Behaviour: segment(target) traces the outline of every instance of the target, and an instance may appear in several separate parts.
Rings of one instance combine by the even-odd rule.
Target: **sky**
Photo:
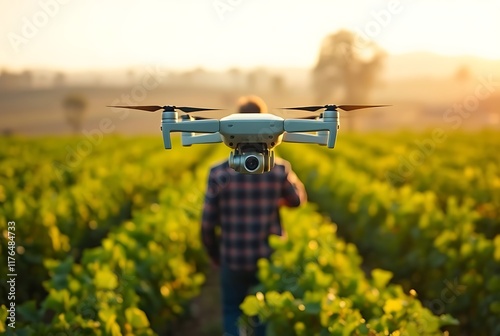
[[[367,0],[344,1],[334,0],[86,0],[56,0],[18,1],[0,0],[0,68],[19,70],[31,68],[72,71],[111,69],[147,65],[184,69],[202,67],[209,69],[248,68],[260,66],[271,67],[309,67],[314,66],[323,37],[342,29],[349,29],[377,43],[389,53],[398,54],[416,51],[424,51],[447,55],[469,55],[500,60],[500,1],[490,0],[465,1],[461,0],[395,0],[389,1]]]

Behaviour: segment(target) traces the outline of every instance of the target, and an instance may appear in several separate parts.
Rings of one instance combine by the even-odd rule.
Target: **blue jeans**
[[[252,287],[258,284],[258,280],[255,272],[241,271],[234,271],[225,266],[221,265],[221,285],[222,305],[224,336],[239,336],[238,320],[242,313],[242,312],[239,306],[247,295]],[[250,330],[247,336],[265,336],[265,325],[254,319],[252,319],[250,328],[245,328]]]

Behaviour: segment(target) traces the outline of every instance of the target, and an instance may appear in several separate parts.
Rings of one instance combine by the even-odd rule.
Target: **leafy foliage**
[[[376,135],[376,140],[346,134],[335,151],[315,147],[299,148],[280,145],[280,154],[289,160],[306,185],[310,197],[339,227],[309,208],[283,212],[288,238],[271,237],[275,252],[270,260],[260,262],[259,276],[263,285],[242,304],[248,316],[259,316],[269,323],[271,332],[287,335],[398,334],[402,335],[437,334],[442,326],[454,332],[455,316],[460,322],[460,330],[475,335],[499,335],[500,293],[500,250],[498,137],[484,131],[467,140],[461,133],[449,133],[446,146],[436,146],[420,165],[414,165],[409,172],[400,170],[401,158],[408,158],[416,148],[411,134]],[[199,238],[199,220],[208,166],[228,155],[225,146],[194,146],[187,151],[174,142],[174,149],[166,154],[157,139],[106,137],[97,142],[82,138],[44,139],[0,138],[0,230],[5,237],[7,220],[16,220],[16,271],[24,277],[16,283],[17,324],[16,331],[19,335],[59,334],[104,335],[151,335],[172,330],[178,320],[189,316],[189,301],[198,295],[205,278],[206,257]],[[6,306],[0,306],[0,332],[12,332],[4,324],[7,314]],[[6,258],[7,244],[4,238],[0,243],[0,257]],[[6,263],[1,263],[0,271],[6,274]]]
[[[459,323],[448,315],[436,317],[428,309],[423,308],[414,291],[412,296],[405,294],[400,286],[387,284],[392,276],[390,272],[375,268],[371,273],[371,277],[367,277],[361,267],[361,259],[355,247],[351,244],[347,244],[335,235],[336,226],[310,209],[302,209],[298,211],[286,212],[284,218],[287,234],[285,238],[273,236],[270,243],[275,250],[270,261],[263,259],[259,261],[259,278],[262,284],[257,293],[246,298],[241,307],[245,314],[249,316],[257,315],[261,321],[267,322],[268,335],[386,335],[390,334],[413,335],[440,335],[440,326]]]
[[[402,285],[405,290],[415,289],[425,305],[436,313],[449,313],[460,319],[460,330],[476,335],[495,335],[500,333],[497,308],[500,303],[500,296],[496,285],[500,270],[499,246],[500,234],[500,218],[494,209],[500,209],[500,165],[497,154],[498,138],[490,131],[470,135],[458,132],[448,134],[446,144],[430,143],[431,134],[363,135],[344,136],[342,143],[333,151],[316,147],[298,151],[285,145],[280,146],[280,153],[292,162],[294,168],[307,186],[309,197],[339,225],[339,234],[358,247],[368,269],[381,268],[391,271],[394,275],[393,281]],[[409,161],[419,147],[416,143],[426,143],[429,149],[418,164]]]
[[[1,190],[5,193],[1,212],[2,226],[7,220],[16,219],[16,273],[30,276],[16,283],[16,302],[18,311],[16,332],[30,335],[48,333],[103,335],[137,334],[148,335],[171,328],[171,323],[186,313],[186,305],[199,291],[204,281],[203,269],[206,259],[199,240],[199,215],[202,196],[203,175],[193,169],[197,154],[210,160],[212,152],[217,158],[220,154],[207,147],[193,150],[195,156],[187,159],[179,152],[173,151],[168,158],[155,141],[148,139],[111,139],[97,146],[77,164],[70,165],[66,162],[53,166],[63,151],[60,141],[47,139],[40,143],[33,140],[17,139],[2,139],[6,144],[1,155],[7,169],[1,177]],[[78,148],[80,141],[69,139],[70,147]],[[7,251],[6,241],[2,240],[1,256]],[[207,165],[199,165],[199,169],[205,171]]]

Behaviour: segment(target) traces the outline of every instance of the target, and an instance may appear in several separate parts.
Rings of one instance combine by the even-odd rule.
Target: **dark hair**
[[[263,100],[259,97],[255,96],[243,96],[245,97],[241,97],[238,101],[238,112],[241,113],[267,113],[267,106]]]

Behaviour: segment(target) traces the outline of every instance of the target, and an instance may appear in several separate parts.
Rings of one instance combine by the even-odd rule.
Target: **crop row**
[[[321,211],[328,214],[339,226],[339,233],[359,248],[368,269],[381,268],[394,272],[394,282],[402,284],[405,291],[415,289],[424,303],[436,313],[450,313],[461,321],[460,331],[476,335],[499,335],[500,291],[500,237],[496,223],[486,232],[480,225],[483,214],[477,211],[477,204],[483,200],[464,197],[456,190],[448,195],[442,190],[421,190],[412,182],[395,185],[386,179],[375,178],[376,172],[381,169],[379,159],[390,160],[387,148],[385,155],[370,149],[363,151],[354,165],[352,156],[343,153],[310,146],[303,150],[283,145],[280,149],[280,154],[291,161],[294,168],[306,185],[310,199],[317,203]],[[453,172],[453,160],[462,160],[458,155],[441,159],[449,163],[447,169]],[[488,197],[496,197],[499,188],[490,186],[490,190],[482,189]],[[495,160],[490,157],[490,151],[485,151],[483,160],[494,166]],[[436,172],[433,183],[440,185],[441,173]],[[467,147],[457,144],[466,153],[479,149]],[[457,162],[455,170],[464,169]],[[428,178],[434,176],[430,170]],[[470,190],[476,186],[468,184]],[[403,136],[401,142],[407,141]]]
[[[0,174],[2,192],[1,225],[12,219],[16,221],[17,265],[19,274],[26,275],[18,284],[18,333],[32,334],[105,335],[150,334],[171,330],[186,312],[186,305],[198,294],[203,283],[206,257],[199,240],[199,219],[208,167],[215,160],[227,156],[227,149],[223,146],[199,146],[165,153],[157,139],[110,138],[85,155],[80,150],[80,160],[67,156],[81,143],[76,139],[64,148],[59,139],[4,139],[0,152],[2,163],[7,169]],[[271,238],[276,251],[269,262],[261,261],[259,273],[264,287],[246,305],[248,315],[256,313],[269,320],[272,329],[289,335],[287,326],[293,326],[292,334],[313,334],[317,331],[329,334],[350,330],[363,334],[368,331],[382,334],[389,330],[412,334],[424,332],[430,334],[437,333],[440,325],[453,324],[453,319],[446,315],[439,318],[423,308],[415,293],[387,284],[392,274],[378,269],[366,277],[360,265],[360,257],[352,244],[346,244],[336,236],[335,226],[307,208],[285,213],[284,221],[289,233],[288,239]],[[313,195],[314,183],[324,181],[320,178],[305,182]],[[309,160],[296,167],[302,176]],[[0,255],[5,257],[6,245],[2,239]],[[4,307],[0,311],[0,320],[4,321],[7,311]],[[309,167],[309,171],[316,171],[318,167]],[[370,301],[362,299],[372,294]]]
[[[414,190],[423,192],[430,191],[434,192],[442,209],[446,208],[447,198],[454,196],[459,204],[469,203],[480,215],[475,223],[479,232],[485,233],[489,238],[500,232],[500,159],[498,153],[499,140],[497,131],[488,130],[474,133],[458,132],[438,132],[440,136],[435,135],[437,130],[425,133],[408,133],[386,134],[379,133],[361,134],[340,134],[337,147],[333,150],[315,148],[311,150],[323,153],[322,160],[327,158],[329,162],[340,160],[344,162],[352,169],[366,173],[368,177],[379,181],[386,182],[396,187],[410,185]]]
[[[261,284],[253,295],[247,296],[241,307],[248,318],[246,324],[267,322],[267,335],[416,335],[440,335],[442,326],[454,325],[458,322],[448,315],[435,316],[429,309],[423,307],[414,290],[406,294],[400,285],[389,284],[392,273],[381,269],[375,269],[367,276],[361,266],[361,258],[355,246],[350,243],[346,243],[336,235],[337,226],[309,208],[283,212],[285,225],[286,237],[272,236],[270,242],[275,250],[270,260],[259,260],[259,277]],[[258,315],[257,321],[250,318]]]
[[[16,272],[19,276],[16,286],[17,320],[27,334],[38,334],[42,331],[65,331],[71,335],[77,330],[84,334],[99,324],[105,335],[117,328],[111,317],[104,319],[104,315],[114,311],[120,316],[121,327],[128,329],[143,311],[136,310],[139,304],[143,305],[150,316],[155,316],[153,309],[159,307],[142,299],[141,290],[147,292],[148,288],[142,288],[148,279],[164,280],[164,284],[150,283],[151,288],[167,288],[170,281],[181,288],[171,301],[178,303],[171,316],[181,314],[180,307],[183,302],[194,295],[203,281],[198,269],[203,265],[204,255],[196,244],[199,240],[193,223],[176,221],[194,213],[185,209],[187,193],[174,198],[175,190],[196,190],[186,177],[194,175],[198,157],[210,158],[215,148],[199,147],[192,151],[192,156],[185,157],[181,151],[172,151],[168,157],[159,142],[140,138],[124,139],[112,138],[102,143],[77,164],[71,164],[65,157],[72,147],[78,148],[80,142],[76,139],[68,141],[65,149],[57,139],[33,140],[4,138],[0,155],[5,169],[0,177],[0,187],[2,191],[2,207],[0,213],[2,235],[6,236],[7,221],[16,220]],[[148,262],[156,269],[160,266],[159,259],[170,264],[163,272],[172,272],[168,276],[145,268],[145,256],[149,255],[148,248],[157,252]],[[0,255],[7,257],[7,239],[2,239]],[[186,275],[197,274],[192,285],[192,277],[186,281],[175,272]],[[163,224],[161,236],[155,236],[158,227]],[[6,263],[2,263],[1,272],[7,274]],[[162,297],[149,292],[149,299]],[[168,244],[168,237],[179,242]],[[160,248],[153,247],[154,242],[160,242]],[[189,229],[179,227],[188,223]],[[183,236],[183,230],[192,234]],[[176,202],[185,206],[179,207]]]

